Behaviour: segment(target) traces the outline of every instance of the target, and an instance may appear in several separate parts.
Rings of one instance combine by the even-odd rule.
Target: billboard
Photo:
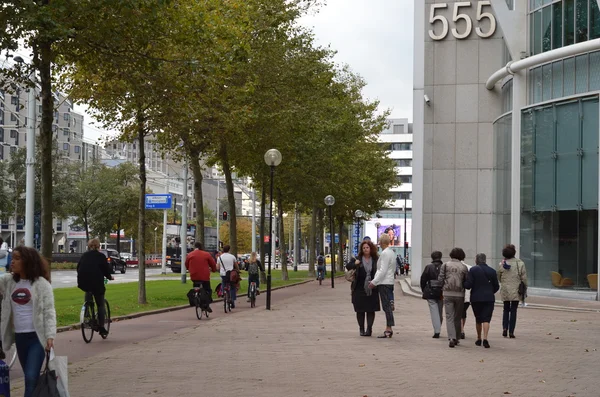
[[[365,222],[365,231],[364,236],[369,236],[373,242],[378,241],[381,234],[386,233],[390,236],[391,242],[391,246],[400,247],[404,245],[404,232],[405,222],[404,218],[374,218]],[[412,219],[406,219],[406,238],[410,248],[411,244]]]

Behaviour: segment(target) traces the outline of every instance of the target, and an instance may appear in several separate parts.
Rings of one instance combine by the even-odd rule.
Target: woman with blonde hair
[[[260,272],[264,272],[264,268],[257,256],[256,252],[252,252],[249,259],[247,271],[248,271],[248,283],[249,287],[252,282],[255,282],[256,284],[257,295],[260,294],[259,286],[260,286]],[[248,300],[250,299],[248,295]]]

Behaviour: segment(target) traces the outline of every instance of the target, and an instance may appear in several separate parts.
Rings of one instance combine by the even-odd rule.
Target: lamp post
[[[334,240],[334,223],[332,215],[332,207],[335,203],[335,198],[331,195],[325,196],[325,203],[328,207],[329,216],[330,220],[330,240],[331,262],[331,285],[333,289],[334,287],[335,263]]]
[[[36,114],[35,81],[35,73],[31,72],[30,77],[33,85],[28,89],[27,110],[27,118],[29,119],[27,125],[26,165],[26,188],[25,221],[25,245],[29,247],[34,247],[34,212],[35,190],[35,176],[34,172],[35,158],[35,130],[37,122]],[[14,59],[17,63],[24,64],[24,59],[17,55]],[[16,230],[15,233],[15,241],[13,241],[13,247],[17,247],[16,240]]]
[[[267,165],[270,166],[270,199],[269,222],[270,244],[273,247],[273,203],[273,181],[275,169],[282,161],[282,154],[276,149],[270,149],[264,154],[264,159]],[[273,255],[271,251],[268,263],[267,288],[266,309],[271,310],[271,270]]]
[[[355,255],[359,255],[361,253],[359,252],[360,246],[360,230],[361,226],[360,224],[362,216],[363,218],[364,213],[360,210],[356,210],[354,214],[356,220],[356,224],[354,234],[354,247]]]
[[[404,203],[404,241],[403,239],[404,245],[404,258],[406,262],[408,261],[407,254],[407,229],[406,231],[407,225],[407,199],[405,196]]]

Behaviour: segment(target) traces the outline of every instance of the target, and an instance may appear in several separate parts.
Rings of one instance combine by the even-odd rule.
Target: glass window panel
[[[563,68],[562,61],[558,61],[553,63],[552,68],[553,66],[553,98],[558,98],[563,96]]]
[[[576,93],[584,93],[588,91],[588,58],[587,54],[576,57]]]
[[[558,156],[556,163],[556,187],[557,205],[559,210],[576,210],[580,202],[579,196],[580,186],[580,178],[579,174],[580,162],[580,157],[578,151],[580,147],[579,108],[579,102],[572,102],[572,103],[556,105],[556,137],[557,141],[556,145]]]
[[[533,218],[532,227],[534,235],[532,256],[534,264],[533,267],[533,285],[547,288],[552,286],[549,272],[558,270],[558,264],[559,250],[558,246],[559,238],[559,226],[560,224],[558,212],[543,212],[533,214]]]
[[[577,0],[576,13],[576,42],[583,42],[588,40],[588,0]]]
[[[537,8],[541,6],[542,4],[542,0],[534,0],[534,7],[532,8]]]
[[[583,287],[589,287],[587,279],[588,274],[598,274],[598,210],[589,210],[579,212],[578,245],[578,273],[575,282],[576,286]]]
[[[597,2],[593,0],[590,4],[590,39],[600,38],[600,10]]]
[[[548,64],[543,66],[542,70],[543,80],[543,101],[552,100],[552,84],[553,86],[552,77],[552,64]]]
[[[598,137],[599,129],[599,103],[597,98],[595,99],[582,101],[583,120],[582,127],[582,146],[583,151],[582,162],[582,176],[581,180],[582,194],[582,204],[584,209],[598,209],[598,160],[599,162],[598,149],[599,141]]]
[[[564,46],[574,44],[575,34],[575,28],[574,24],[575,10],[574,0],[565,0],[564,5],[564,24],[563,22],[564,30]]]
[[[535,151],[534,174],[534,207],[536,211],[552,210],[555,203],[555,159],[553,155],[555,148],[555,140],[553,108],[551,106],[542,108],[535,109],[535,132],[534,147]]]
[[[534,70],[534,77],[533,82],[534,86],[533,95],[534,103],[538,103],[541,102],[542,98],[542,69],[543,68],[539,67],[535,69]]]
[[[552,24],[551,7],[546,7],[542,9],[542,52],[545,52],[551,50]]]
[[[553,13],[553,18],[552,29],[553,33],[552,44],[552,48],[554,49],[562,47],[562,33],[563,35],[562,28],[563,24],[562,15],[562,3],[560,2],[552,5]]]
[[[543,11],[539,10],[534,13],[533,34],[534,41],[534,45],[533,49],[534,55],[541,53],[542,47],[542,12]]]
[[[533,111],[529,110],[522,113],[521,148],[521,206],[524,211],[531,211],[533,203],[532,197],[533,187],[533,176],[532,172],[533,168],[533,146],[534,120]]]
[[[564,76],[563,80],[564,88],[564,96],[574,95],[575,91],[575,58],[570,58],[565,60],[564,61]]]
[[[600,52],[595,52],[590,54],[589,62],[590,72],[590,76],[589,87],[590,91],[600,90]]]

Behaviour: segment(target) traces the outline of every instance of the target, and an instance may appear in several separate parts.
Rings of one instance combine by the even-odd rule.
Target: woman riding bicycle
[[[248,285],[250,286],[253,281],[256,285],[256,291],[257,295],[260,294],[259,288],[260,284],[260,272],[264,272],[264,268],[257,256],[256,252],[252,252],[250,256],[247,270],[248,272]],[[248,301],[250,301],[250,288],[248,288]]]

